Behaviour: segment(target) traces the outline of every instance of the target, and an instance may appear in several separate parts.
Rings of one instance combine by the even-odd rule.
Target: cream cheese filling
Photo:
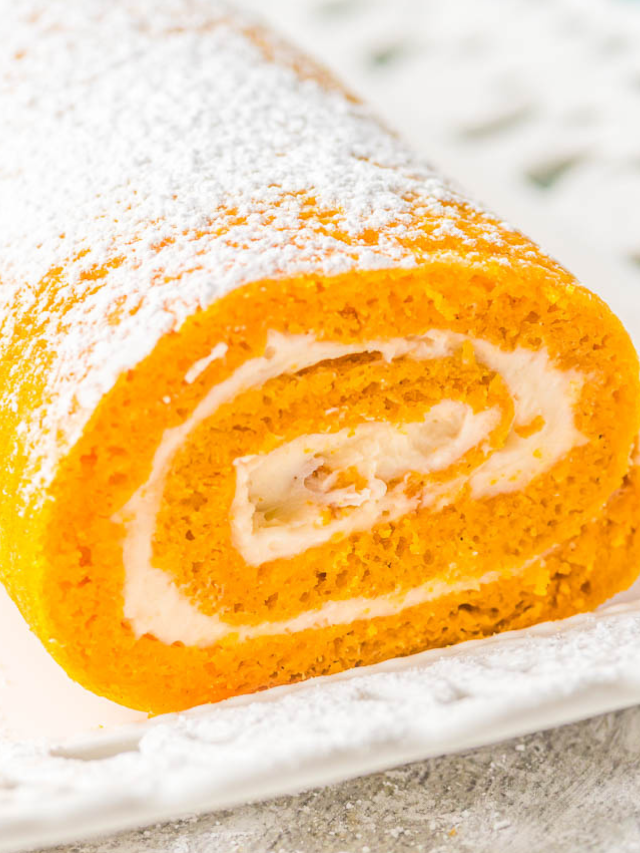
[[[234,545],[249,564],[257,565],[276,558],[290,557],[335,538],[370,529],[381,520],[393,521],[418,507],[430,505],[441,495],[442,487],[427,488],[413,498],[406,496],[406,479],[410,472],[426,474],[448,467],[472,448],[483,443],[500,421],[501,413],[496,407],[476,414],[467,404],[445,399],[428,411],[423,420],[400,427],[384,422],[372,422],[326,434],[304,435],[267,453],[236,458],[236,493],[231,509],[231,524]],[[351,473],[361,482],[342,485]],[[327,520],[328,510],[339,517]]]
[[[449,466],[473,447],[485,444],[500,415],[493,409],[477,414],[464,404],[447,399],[434,406],[422,421],[399,428],[375,421],[349,431],[300,437],[270,453],[236,459],[236,494],[232,509],[233,542],[249,563],[260,563],[278,556],[292,556],[337,535],[368,529],[382,518],[397,518],[421,505],[450,502],[466,481],[475,499],[521,489],[586,439],[575,426],[574,407],[585,379],[579,372],[558,370],[545,350],[504,350],[492,343],[445,330],[432,330],[425,335],[353,344],[318,341],[310,335],[269,334],[264,355],[244,362],[229,378],[210,389],[184,424],[166,430],[154,456],[150,476],[114,518],[125,526],[123,553],[125,571],[124,614],[136,635],[151,634],[161,641],[206,647],[232,633],[242,639],[389,615],[449,592],[470,589],[497,579],[496,573],[449,583],[434,580],[402,593],[332,602],[288,620],[251,625],[231,625],[216,615],[203,614],[163,571],[153,566],[153,537],[165,481],[175,454],[193,430],[221,406],[245,391],[283,374],[291,374],[325,360],[353,354],[378,352],[387,362],[403,356],[423,360],[450,356],[467,340],[473,346],[477,359],[502,376],[514,401],[514,428],[540,417],[544,425],[531,436],[522,436],[512,430],[504,446],[489,456],[469,477],[428,489],[410,499],[391,481],[411,471],[427,473]],[[338,474],[356,468],[359,483],[343,486]],[[323,509],[346,508],[346,513],[327,524]],[[290,507],[286,506],[287,488],[296,483]],[[275,524],[270,524],[269,506],[278,508]],[[221,358],[225,351],[220,344],[210,355]],[[328,537],[325,529],[335,525]]]

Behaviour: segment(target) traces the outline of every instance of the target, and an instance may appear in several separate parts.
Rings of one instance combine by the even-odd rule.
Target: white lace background
[[[634,0],[247,0],[248,4],[336,72],[424,154],[465,187],[534,238],[610,302],[640,343],[640,1]],[[579,617],[566,623],[421,656],[360,674],[320,681],[145,724],[83,735],[68,743],[0,737],[0,851],[67,840],[322,784],[423,757],[478,745],[640,702],[640,606],[633,602],[597,616]],[[174,851],[226,849],[212,835],[190,843],[188,825],[182,830],[151,831],[107,844],[99,850],[165,850],[163,838]],[[47,715],[48,696],[37,693],[44,681],[32,687],[32,705]]]

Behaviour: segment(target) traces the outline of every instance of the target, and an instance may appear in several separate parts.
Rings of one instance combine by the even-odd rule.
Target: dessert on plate
[[[154,712],[174,710],[587,611],[631,584],[639,571],[637,438],[640,422],[638,362],[628,334],[606,305],[525,237],[442,180],[324,71],[230,6],[197,0],[0,2],[6,32],[0,50],[0,109],[8,120],[0,141],[0,193],[12,203],[0,206],[0,460],[0,574],[29,625],[72,678],[119,703]]]

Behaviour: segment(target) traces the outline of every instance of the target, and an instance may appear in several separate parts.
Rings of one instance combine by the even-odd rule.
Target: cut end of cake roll
[[[588,611],[633,582],[640,568],[637,434],[640,429],[638,361],[629,337],[608,308],[527,238],[454,190],[320,69],[224,5],[203,0],[123,0],[117,3],[0,0],[7,36],[0,47],[1,111],[13,119],[0,141],[4,188],[15,204],[0,209],[0,481],[0,576],[31,627],[74,680],[119,703],[158,714]]]
[[[637,477],[631,457],[638,429],[637,360],[625,332],[601,301],[570,283],[496,267],[488,273],[449,260],[409,272],[374,272],[328,280],[317,276],[262,283],[235,291],[170,335],[106,397],[57,477],[45,545],[51,564],[44,578],[45,634],[65,639],[54,651],[74,678],[118,701],[158,713],[388,659],[590,609],[630,583],[637,573]]]

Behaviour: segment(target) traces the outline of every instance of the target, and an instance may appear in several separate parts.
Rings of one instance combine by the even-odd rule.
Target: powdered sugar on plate
[[[419,655],[226,702],[106,732],[85,735],[62,743],[0,740],[0,851],[14,851],[39,844],[59,842],[312,787],[433,755],[468,748],[640,702],[640,603],[637,599],[602,612]]]

